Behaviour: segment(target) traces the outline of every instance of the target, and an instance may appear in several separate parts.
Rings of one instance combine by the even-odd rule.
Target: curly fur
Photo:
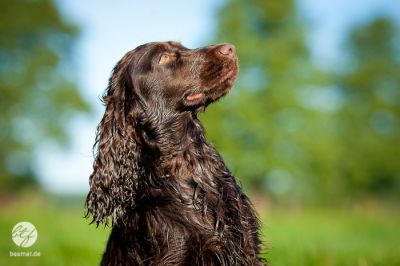
[[[228,93],[239,70],[233,45],[217,45],[191,50],[178,43],[146,43],[127,53],[115,66],[103,99],[106,109],[97,131],[95,146],[96,151],[93,172],[90,178],[90,191],[86,199],[87,216],[92,215],[92,222],[112,225],[112,231],[102,261],[102,265],[263,265],[260,257],[259,223],[248,197],[243,193],[216,150],[206,142],[204,130],[197,117],[197,113],[204,110],[207,105]]]

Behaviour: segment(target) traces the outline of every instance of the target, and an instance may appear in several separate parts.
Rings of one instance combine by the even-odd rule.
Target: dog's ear
[[[139,155],[134,126],[137,121],[132,121],[138,116],[134,113],[140,113],[140,105],[134,95],[132,79],[131,66],[133,58],[132,51],[123,57],[117,64],[113,70],[107,89],[103,97],[103,101],[106,107],[104,115],[97,128],[96,139],[94,147],[95,155],[93,170],[89,180],[90,184],[90,190],[86,200],[86,204],[87,210],[86,217],[92,214],[93,218],[92,222],[108,224],[111,219],[111,223],[119,223],[127,210],[132,209],[135,205],[135,201],[138,183],[138,159]]]

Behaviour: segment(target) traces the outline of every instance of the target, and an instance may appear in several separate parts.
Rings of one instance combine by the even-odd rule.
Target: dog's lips
[[[232,59],[229,64],[223,69],[222,73],[217,73],[217,78],[210,81],[209,84],[204,84],[199,88],[187,91],[185,94],[184,98],[187,104],[195,106],[210,103],[214,101],[227,94],[231,90],[238,73],[238,63],[236,57],[233,61]]]
[[[237,74],[237,68],[233,68],[233,69],[228,70],[222,77],[219,81],[214,83],[212,87],[209,87],[206,91],[207,96],[209,94],[215,93],[219,90],[226,91],[224,92],[229,92],[232,88],[232,86],[236,78]]]
[[[229,84],[230,82],[228,90],[230,90],[237,76],[239,68],[237,59],[233,59],[235,60],[231,60],[229,67],[228,67],[223,71],[226,72],[222,74],[220,79],[219,81],[214,83],[215,87],[217,87],[227,82],[227,80]]]

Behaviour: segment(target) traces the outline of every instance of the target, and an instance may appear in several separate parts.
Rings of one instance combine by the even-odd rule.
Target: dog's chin
[[[237,68],[230,70],[218,80],[211,82],[209,86],[206,86],[196,90],[188,91],[184,96],[185,106],[192,106],[196,108],[201,105],[206,106],[213,102],[218,100],[230,92],[236,79],[237,73]]]
[[[229,93],[233,86],[234,79],[230,80],[230,79],[223,82],[212,87],[189,93],[185,97],[184,102],[187,109],[197,110],[204,110],[204,107],[218,100]]]
[[[231,70],[228,74],[223,77],[219,82],[217,82],[211,87],[205,90],[204,94],[205,94],[206,101],[205,101],[207,105],[213,102],[218,100],[226,95],[232,90],[234,82],[236,78],[237,72],[237,70]]]

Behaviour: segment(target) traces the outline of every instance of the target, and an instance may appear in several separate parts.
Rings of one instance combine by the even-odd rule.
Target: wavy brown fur
[[[230,91],[238,71],[237,59],[233,45],[223,44],[190,50],[176,42],[144,44],[129,52],[119,61],[114,69],[103,99],[106,108],[105,113],[98,127],[95,146],[96,152],[93,172],[90,178],[90,189],[86,203],[88,211],[87,215],[92,214],[94,223],[112,224],[112,230],[101,265],[263,265],[258,256],[260,252],[259,223],[248,197],[243,193],[216,150],[206,142],[204,130],[196,114]]]

